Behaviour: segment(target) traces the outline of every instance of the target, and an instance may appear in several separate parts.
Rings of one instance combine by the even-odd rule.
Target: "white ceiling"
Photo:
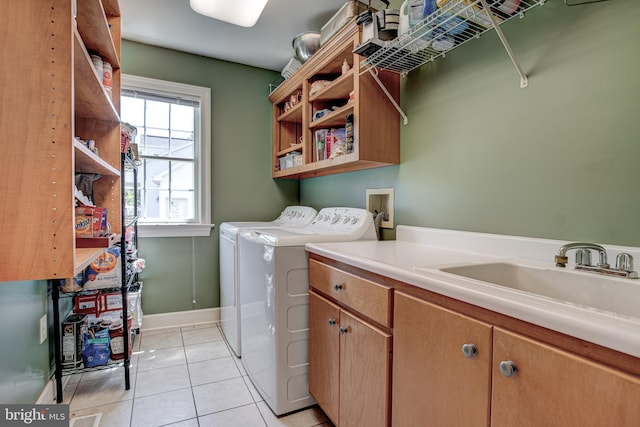
[[[346,0],[269,0],[261,16],[255,26],[251,28],[240,27],[197,14],[189,6],[189,0],[119,0],[122,18],[122,37],[125,39],[173,49],[276,71],[281,71],[293,55],[292,40],[298,34],[305,31],[320,31],[321,27],[334,15]]]

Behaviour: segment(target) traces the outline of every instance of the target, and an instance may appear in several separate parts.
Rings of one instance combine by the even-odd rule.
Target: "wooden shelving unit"
[[[273,153],[272,157],[273,177],[299,179],[397,164],[400,160],[400,117],[398,112],[369,73],[363,74],[360,69],[360,57],[352,52],[360,41],[360,30],[353,20],[331,38],[299,69],[272,92],[269,98],[273,105]],[[336,129],[345,128],[347,114],[353,116],[353,151],[326,159],[318,158],[316,150],[315,131],[321,129]],[[399,101],[399,76],[395,73],[381,71],[378,76],[395,100]],[[303,164],[280,170],[280,159],[294,151],[302,153]],[[316,91],[312,91],[312,84],[319,80],[327,80],[327,85]],[[324,108],[331,111],[325,115],[313,121],[314,114]],[[351,68],[342,74],[342,66],[345,59]],[[294,106],[287,105],[293,97],[301,100]]]
[[[121,23],[118,1],[27,0],[6,3],[0,22],[0,53],[3,65],[0,81],[3,92],[0,102],[3,119],[0,135],[2,146],[0,162],[3,202],[0,208],[0,233],[3,237],[0,243],[0,281],[63,279],[72,277],[104,249],[75,249],[74,173],[96,173],[102,176],[94,185],[95,205],[107,208],[112,229],[121,229],[120,172],[120,51]],[[95,72],[89,53],[99,54],[113,67],[113,85],[111,91],[103,89],[101,77]],[[74,137],[94,140],[100,154],[96,155],[77,142]],[[74,18],[74,3],[78,9]]]

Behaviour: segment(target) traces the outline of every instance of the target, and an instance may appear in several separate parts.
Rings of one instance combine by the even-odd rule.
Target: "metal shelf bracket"
[[[522,69],[519,62],[516,58],[514,53],[495,18],[493,13],[487,13],[487,16],[491,22],[493,28],[498,36],[506,51],[513,65],[520,77],[520,88],[526,88],[528,85],[528,78]],[[485,0],[479,0],[485,10],[491,10],[489,6]],[[541,0],[541,4],[543,3]]]
[[[403,124],[406,125],[408,124],[408,118],[401,108],[394,99],[388,91],[382,82],[378,77],[377,73],[378,73],[377,69],[373,68],[369,68],[368,70],[376,82],[380,87],[390,101],[394,107],[399,113],[403,119]]]

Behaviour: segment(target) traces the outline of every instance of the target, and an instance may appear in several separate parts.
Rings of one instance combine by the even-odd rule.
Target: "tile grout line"
[[[264,414],[259,405],[259,395],[256,396],[251,390],[250,378],[245,376],[241,367],[237,363],[239,359],[235,357],[227,342],[225,340],[221,330],[219,322],[215,322],[213,330],[220,335],[225,346],[233,363],[234,370],[237,370],[243,383],[250,395],[252,401],[245,404],[230,408],[227,408],[207,414],[202,414],[203,418],[211,415],[239,409],[251,407],[257,411],[265,427],[273,427],[269,420],[272,419],[267,417],[268,414]],[[186,345],[186,338],[195,338],[184,335],[186,331],[189,336],[189,330],[184,331],[182,327],[176,328],[179,333],[181,345],[176,347],[182,347],[181,351],[186,364],[188,379],[188,386],[191,390],[191,396],[195,413],[195,417],[177,421],[174,423],[191,422],[195,418],[195,425],[201,426],[200,414],[198,412],[194,390],[194,384],[191,375],[191,367],[187,357]],[[135,405],[137,400],[136,393],[138,382],[137,376],[142,362],[141,355],[144,341],[141,332],[137,337],[138,344],[135,371],[132,377],[132,386],[129,390],[131,394],[131,410],[129,414],[129,424],[121,423],[126,426],[133,427]],[[78,389],[76,385],[71,397],[70,402],[76,397]],[[317,424],[307,424],[310,426],[322,426],[327,425],[325,422]],[[217,336],[210,340],[213,342],[218,341]],[[140,396],[140,398],[145,398],[150,396]],[[82,382],[81,377],[78,384]],[[167,424],[164,426],[169,426],[173,424]],[[98,379],[94,381],[99,381],[102,379]],[[113,402],[119,403],[124,401]],[[177,351],[176,354],[181,354]],[[185,387],[180,389],[184,390]]]
[[[182,333],[182,328],[180,328],[180,333],[182,341],[182,347],[185,359],[187,370],[187,374],[189,378],[190,389],[194,407],[195,415],[195,419],[198,426],[200,425],[199,415],[194,392],[193,388],[193,384],[191,378],[191,374],[190,370],[189,363],[186,351],[186,347]]]
[[[138,355],[137,362],[133,384],[133,392],[130,416],[129,417],[129,427],[132,427],[133,421],[134,410],[136,401],[135,400],[135,387],[137,384],[137,376],[139,371],[140,365],[140,356],[142,345],[142,335],[141,330],[138,334],[139,338],[138,349],[139,354]],[[131,364],[129,373],[131,374]],[[135,347],[135,342],[134,345]]]

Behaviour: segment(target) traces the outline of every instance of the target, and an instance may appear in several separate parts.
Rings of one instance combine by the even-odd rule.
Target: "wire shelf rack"
[[[434,12],[412,27],[404,34],[393,40],[385,42],[378,50],[361,61],[361,74],[377,68],[387,70],[405,75],[423,65],[445,56],[449,52],[471,40],[478,38],[486,32],[495,29],[521,75],[521,87],[526,87],[526,76],[520,72],[519,67],[501,31],[499,26],[515,17],[523,17],[525,12],[538,5],[544,4],[545,0],[450,0],[440,7]]]

